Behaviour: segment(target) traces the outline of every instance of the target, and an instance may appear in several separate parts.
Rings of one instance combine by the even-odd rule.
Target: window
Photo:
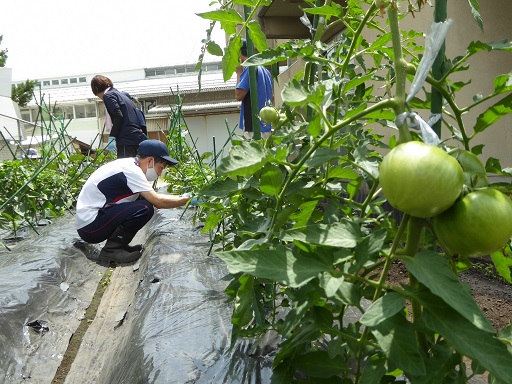
[[[149,110],[157,105],[156,102],[156,100],[144,100],[144,113],[147,113]]]
[[[219,65],[217,64],[210,64],[206,66],[206,70],[208,71],[217,70],[219,69]]]
[[[53,116],[57,118],[63,119],[63,112],[61,107],[60,106],[56,106],[53,110]]]
[[[31,117],[30,121],[32,122],[36,122],[39,116],[38,115],[38,109],[36,108],[32,109],[30,109]]]
[[[76,105],[75,108],[76,115],[74,116],[78,119],[87,117],[86,116],[85,111],[85,105]]]
[[[61,79],[61,84],[68,84],[68,79]]]
[[[49,80],[45,80],[44,82],[43,80],[43,86],[50,86],[50,81]]]
[[[73,110],[73,106],[63,106],[62,109],[63,118],[68,120],[73,118],[74,117]]]
[[[78,81],[78,79],[76,78],[71,78],[70,81],[71,84],[76,84]]]
[[[86,113],[86,117],[96,117],[96,109],[94,104],[92,105],[86,105],[85,107]]]
[[[185,67],[180,67],[176,68],[176,73],[184,73],[185,71]]]
[[[76,105],[74,106],[75,110],[75,117],[76,119],[87,118],[91,118],[96,117],[96,109],[95,104],[88,104],[86,105]],[[64,107],[67,108],[73,108],[71,107]],[[70,109],[70,113],[72,113],[71,111]]]
[[[59,85],[59,80],[57,79],[53,80],[52,81],[52,85]]]
[[[30,110],[26,109],[27,110],[21,110],[20,112],[22,120],[29,121],[31,121],[31,117]]]
[[[80,77],[79,80],[80,83],[85,83],[86,81],[86,77]]]

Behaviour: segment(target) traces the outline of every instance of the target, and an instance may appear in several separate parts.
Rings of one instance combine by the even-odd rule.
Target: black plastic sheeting
[[[133,307],[122,327],[130,327],[130,331],[112,362],[99,377],[101,383],[270,383],[270,367],[272,363],[270,356],[257,353],[265,350],[257,348],[255,354],[250,342],[241,343],[230,350],[231,327],[230,320],[232,309],[223,290],[227,283],[221,279],[228,273],[224,263],[216,257],[207,255],[210,245],[207,237],[200,235],[200,230],[193,227],[190,220],[179,220],[180,211],[162,211],[149,223],[157,228],[146,243],[147,248],[140,265],[144,277],[137,291]]]
[[[104,268],[87,260],[83,252],[73,246],[73,241],[76,237],[71,214],[40,230],[41,235],[20,242],[9,251],[0,246],[0,382],[5,383],[27,382],[32,383],[50,383],[54,376],[71,337],[91,300]]]
[[[145,249],[138,266],[140,281],[133,300],[119,328],[111,332],[111,350],[105,352],[106,363],[98,374],[98,384],[136,383],[270,383],[272,358],[276,340],[269,338],[260,343],[244,340],[230,349],[232,304],[227,302],[225,293],[227,268],[221,260],[208,254],[210,246],[207,236],[201,234],[192,221],[190,210],[159,210],[145,228]],[[105,268],[85,257],[98,251],[98,246],[77,246],[77,236],[73,228],[74,218],[70,215],[47,227],[37,238],[26,240],[11,251],[0,251],[0,375],[8,382],[51,383],[70,338],[91,298]]]

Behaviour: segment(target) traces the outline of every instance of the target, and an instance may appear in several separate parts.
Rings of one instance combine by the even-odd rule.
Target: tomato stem
[[[396,99],[395,112],[397,117],[406,111],[405,101],[406,97],[405,86],[406,88],[407,63],[403,57],[401,41],[401,34],[399,26],[398,13],[398,9],[397,4],[392,4],[388,9],[388,17],[392,39],[392,42],[394,54],[394,62],[396,78],[396,88],[395,101]],[[406,118],[401,125],[397,127],[399,131],[399,143],[402,143],[413,140],[408,128]]]
[[[411,217],[408,223],[407,243],[404,250],[404,254],[413,258],[418,252],[421,235],[426,224],[426,219],[414,217]],[[421,319],[422,313],[422,307],[420,303],[412,297],[411,299],[412,313],[413,319],[413,323],[417,323]],[[424,333],[417,331],[416,336],[418,342],[421,348],[426,352],[428,351],[428,343]],[[420,284],[416,277],[409,272],[409,283],[412,288],[419,288]]]

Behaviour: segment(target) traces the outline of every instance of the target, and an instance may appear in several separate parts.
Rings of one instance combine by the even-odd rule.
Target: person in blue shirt
[[[237,79],[237,83],[235,91],[235,96],[236,100],[241,101],[241,107],[239,127],[243,132],[245,138],[249,139],[253,139],[253,129],[252,118],[253,114],[251,103],[249,72],[249,68],[241,65],[236,68]],[[273,81],[271,73],[264,66],[256,66],[256,72],[258,99],[258,111],[255,111],[254,114],[259,115],[259,110],[266,106],[267,102],[273,103],[274,98],[273,89]],[[261,138],[266,139],[269,137],[272,128],[270,124],[265,125],[261,120],[260,125]],[[246,61],[248,57],[246,40],[242,38],[242,46],[239,58],[241,64]]]
[[[107,77],[100,75],[95,75],[91,81],[91,87],[93,94],[103,100],[107,112],[106,117],[106,131],[109,132],[110,137],[114,137],[116,142],[117,158],[126,158],[136,156],[139,144],[147,138],[143,131],[135,106],[129,97],[115,88],[111,80]]]

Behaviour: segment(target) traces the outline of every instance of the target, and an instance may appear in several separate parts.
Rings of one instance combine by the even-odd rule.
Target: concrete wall
[[[194,142],[200,154],[207,152],[218,153],[223,152],[225,157],[229,145],[225,145],[229,140],[229,132],[233,132],[238,135],[240,134],[240,129],[238,129],[239,113],[232,113],[228,114],[213,114],[198,116],[185,116],[185,121],[188,127],[190,133],[189,138]]]
[[[512,41],[512,23],[508,20],[512,14],[512,0],[480,0],[480,10],[484,25],[485,34],[481,32],[472,16],[470,8],[466,1],[448,1],[448,18],[453,20],[446,42],[446,54],[449,59],[464,55],[470,42],[479,40],[485,42],[497,41],[505,38]],[[471,58],[468,62],[470,69],[464,72],[459,72],[456,77],[451,77],[452,81],[472,82],[456,95],[457,106],[462,107],[472,103],[472,99],[475,94],[481,93],[485,96],[493,92],[493,79],[499,75],[510,73],[512,69],[512,52],[480,52]],[[482,157],[484,161],[489,157],[500,158],[502,167],[510,167],[512,163],[512,134],[510,130],[512,126],[512,116],[510,115],[501,119],[471,142],[471,147],[480,144],[485,144]],[[401,28],[405,30],[412,29],[426,33],[433,20],[433,7],[426,6],[420,13],[416,13],[414,18],[409,14],[401,22]],[[276,105],[281,105],[282,101],[280,95],[283,85],[304,68],[304,63],[299,61],[291,65],[287,71],[281,74],[275,90],[276,96]],[[470,134],[479,114],[483,112],[492,103],[487,103],[464,115],[463,120]],[[394,132],[377,127],[377,132],[386,136],[391,136]],[[449,137],[449,131],[442,131],[442,139]],[[365,38],[372,40],[371,34],[366,34]],[[422,112],[423,118],[427,120],[429,116]],[[461,145],[451,141],[450,145]],[[403,8],[406,2],[401,2]]]
[[[512,39],[512,24],[509,19],[512,14],[512,2],[508,0],[480,0],[480,11],[484,25],[484,34],[478,27],[471,13],[470,7],[466,1],[448,1],[448,18],[453,20],[446,41],[446,56],[451,59],[464,55],[469,44],[473,41],[489,42],[505,39]],[[451,78],[453,82],[457,81],[472,82],[455,95],[458,107],[466,106],[472,103],[473,96],[479,93],[485,96],[493,92],[494,88],[493,82],[495,77],[504,74],[510,73],[512,69],[512,52],[481,52],[473,56],[468,62],[470,70],[462,72]],[[512,115],[508,115],[497,122],[482,133],[478,134],[477,138],[471,142],[471,146],[484,144],[483,159],[490,157],[499,158],[503,167],[508,167],[512,165],[512,135],[510,131],[512,124]],[[409,16],[404,20],[403,26],[412,27],[422,26],[421,31],[427,31],[429,26],[433,19],[433,9],[427,9],[414,19]],[[480,106],[462,117],[468,130],[471,135],[478,115],[484,112],[487,107],[503,97],[502,96],[492,102]],[[442,131],[442,138],[446,138],[450,135],[448,131]]]

